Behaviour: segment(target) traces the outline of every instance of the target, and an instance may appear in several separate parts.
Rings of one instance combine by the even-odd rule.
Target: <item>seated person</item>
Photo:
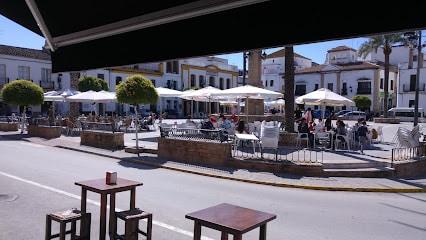
[[[245,122],[243,120],[239,120],[239,121],[236,127],[235,126],[235,131],[239,133],[244,133],[248,134],[249,132],[249,131],[245,126]]]
[[[309,145],[312,149],[314,145],[314,136],[309,129],[308,123],[306,122],[306,118],[302,117],[299,122],[298,128],[298,132],[301,133],[306,133],[308,135],[308,139]]]
[[[345,122],[344,124],[343,120],[337,120],[336,123],[336,128],[335,128],[332,130],[336,133],[333,134],[333,141],[336,140],[336,135],[347,135],[347,132]],[[339,136],[339,140],[343,142],[345,142],[345,139],[343,137]],[[332,150],[335,150],[335,144],[332,144]],[[348,144],[347,142],[346,144]]]
[[[219,125],[219,127],[224,129],[225,133],[226,132],[228,131],[226,130],[231,128],[231,121],[224,116],[223,117],[222,115],[221,120],[222,118],[221,125]]]

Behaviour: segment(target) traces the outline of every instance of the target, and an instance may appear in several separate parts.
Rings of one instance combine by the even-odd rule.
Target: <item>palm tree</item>
[[[399,43],[407,43],[407,38],[402,34],[389,34],[385,35],[381,35],[370,37],[366,42],[362,43],[358,51],[358,55],[365,59],[368,54],[374,51],[377,54],[378,48],[382,48],[385,60],[384,63],[385,72],[384,75],[384,98],[383,115],[386,119],[388,116],[388,106],[389,84],[389,74],[390,62],[389,64],[390,55],[392,52],[392,45]]]
[[[284,93],[284,97],[286,105],[285,108],[285,128],[287,132],[295,132],[294,125],[294,83],[294,50],[292,45],[290,46],[285,46],[285,63],[284,88],[285,86]]]

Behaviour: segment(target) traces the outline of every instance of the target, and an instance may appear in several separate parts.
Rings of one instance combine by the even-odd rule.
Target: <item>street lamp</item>
[[[243,86],[246,85],[246,80],[247,64],[247,59],[249,56],[250,54],[251,56],[251,52],[243,52],[243,84],[242,82]]]
[[[421,67],[422,69],[423,61],[422,49],[421,38],[422,32],[420,29],[417,33],[415,32],[411,32],[406,34],[408,37],[408,39],[414,42],[417,37],[417,48],[418,52],[417,59],[417,70],[416,75],[415,90],[414,111],[414,121],[413,125],[416,126],[418,125],[418,118],[419,98],[419,91],[420,71]]]

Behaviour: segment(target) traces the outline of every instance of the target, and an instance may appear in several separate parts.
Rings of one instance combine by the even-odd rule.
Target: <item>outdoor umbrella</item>
[[[172,89],[160,87],[156,87],[158,88],[155,88],[160,98],[160,114],[159,119],[161,124],[162,118],[162,109],[163,105],[162,100],[163,97],[178,97],[182,95],[183,93],[184,92]]]
[[[355,106],[355,102],[332,91],[328,89],[324,88],[320,88],[320,89],[298,97],[294,100],[298,104],[304,104],[308,105],[321,106],[322,108],[322,118],[324,118],[325,114],[325,106]]]
[[[184,99],[191,100],[206,102],[210,103],[212,101],[218,101],[220,98],[214,94],[222,92],[224,90],[210,86],[208,86],[203,88],[186,93],[186,91],[183,95],[179,96]],[[209,106],[209,114],[211,113],[211,109]]]
[[[250,85],[242,85],[244,86],[240,86],[224,90],[220,91],[222,92],[214,93],[213,95],[218,97],[235,98],[239,99],[240,98],[246,98],[246,100],[250,97],[254,98],[269,99],[274,99],[278,98],[283,97],[283,94],[278,92],[273,91],[262,88],[257,87]],[[246,115],[248,119],[247,108],[248,110],[248,104],[246,104]],[[238,113],[240,112],[239,110]]]
[[[92,90],[88,90],[90,91],[82,92],[80,93],[66,98],[66,101],[70,102],[74,102],[91,103],[93,105],[97,103],[104,103],[115,102],[116,100],[116,96],[114,92],[102,91],[97,92]],[[95,114],[96,116],[96,111]]]
[[[81,92],[76,90],[64,89],[66,90],[54,91],[49,91],[45,93],[44,94],[44,101],[51,102],[52,102],[53,109],[51,110],[55,111],[55,102],[65,102],[65,100],[67,97],[75,95],[81,93]]]

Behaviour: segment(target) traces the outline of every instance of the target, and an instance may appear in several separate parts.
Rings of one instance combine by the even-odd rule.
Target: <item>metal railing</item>
[[[227,134],[226,134],[221,130],[195,129],[197,128],[186,128],[164,127],[160,127],[160,137],[167,138],[187,140],[198,141],[219,142],[221,143],[230,141]]]

